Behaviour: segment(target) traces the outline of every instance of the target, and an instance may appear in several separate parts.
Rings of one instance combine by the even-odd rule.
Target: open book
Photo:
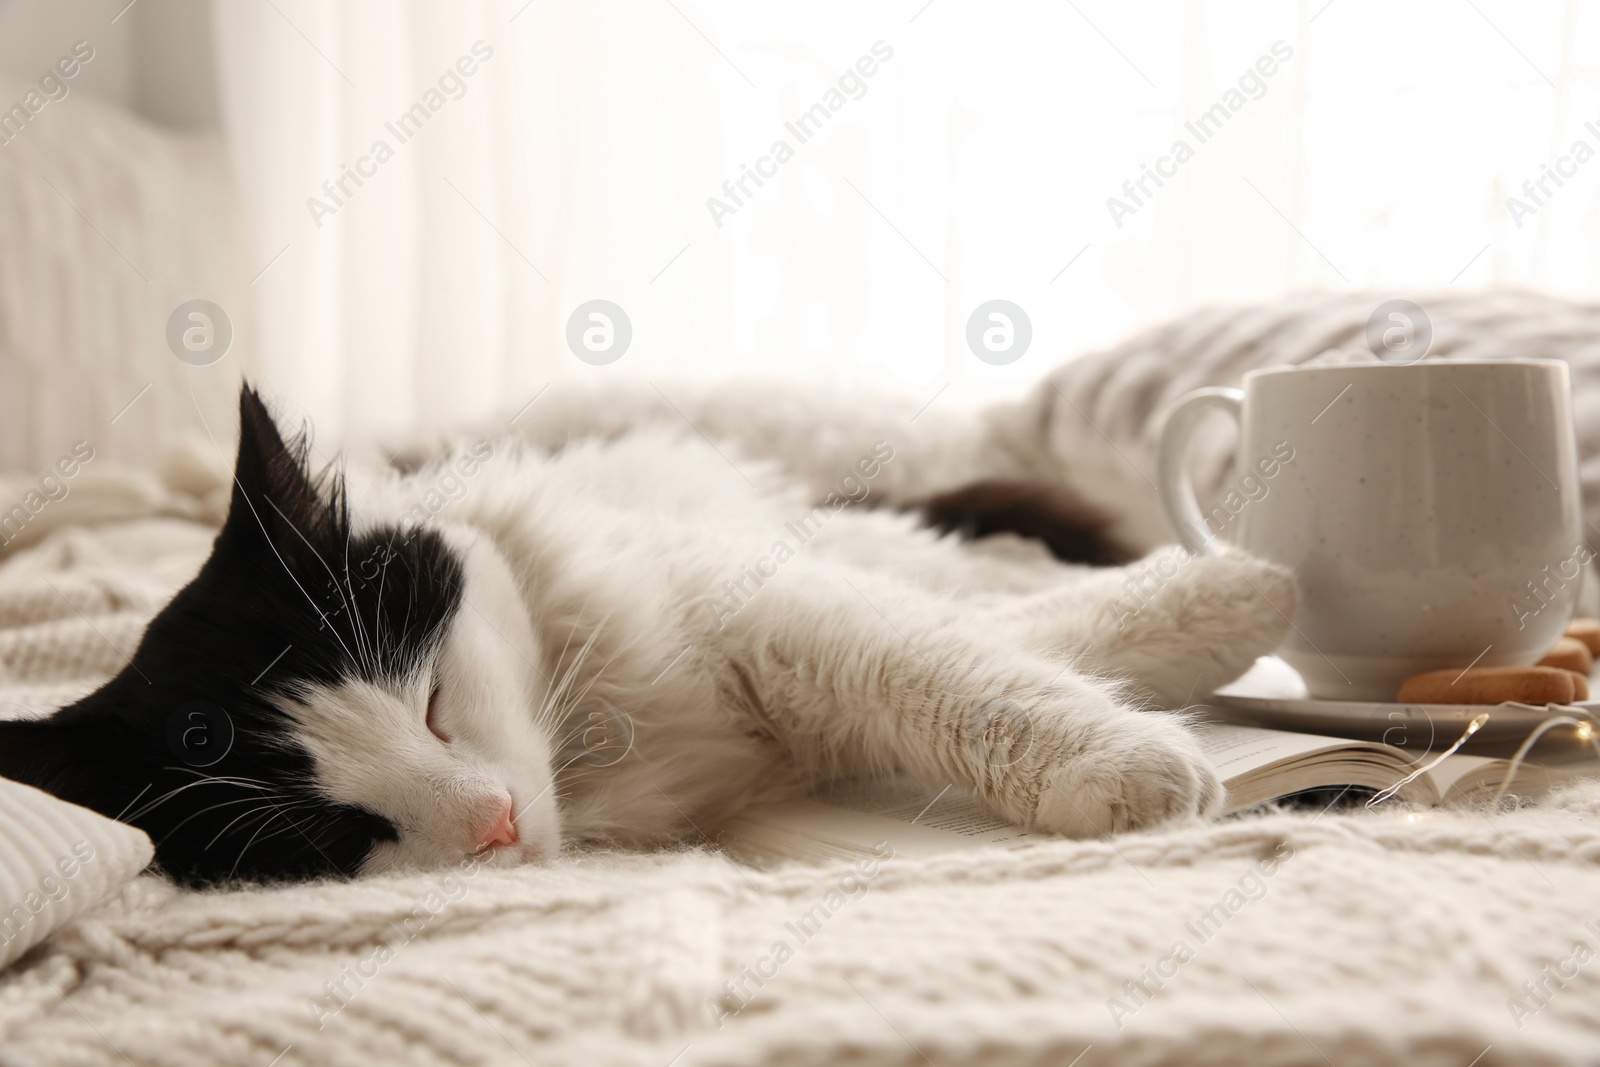
[[[979,846],[1014,846],[1033,839],[1028,832],[990,813],[972,795],[950,788],[940,791],[903,780],[844,783],[812,799],[751,807],[726,824],[717,840],[732,854],[761,866],[795,859],[810,862],[878,855],[873,846],[887,840],[896,855],[920,856]],[[1312,790],[1350,788],[1363,794],[1378,792],[1401,781],[1432,760],[1430,755],[1373,742],[1208,722],[1196,730],[1203,748],[1225,781],[1229,814],[1269,801]],[[1454,754],[1400,789],[1398,801],[1430,805],[1491,796],[1504,780],[1511,761]],[[1516,772],[1513,792],[1525,798],[1578,773],[1600,773],[1600,768],[1591,763],[1560,768],[1523,763]]]

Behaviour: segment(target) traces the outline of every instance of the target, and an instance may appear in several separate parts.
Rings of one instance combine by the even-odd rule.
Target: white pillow
[[[0,777],[0,970],[7,966],[50,935],[105,903],[149,864],[153,856],[153,844],[143,831],[29,786]]]

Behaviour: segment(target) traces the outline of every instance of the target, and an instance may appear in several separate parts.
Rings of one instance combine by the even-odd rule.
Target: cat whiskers
[[[264,820],[241,849],[230,870],[227,880],[231,881],[237,873],[239,866],[249,849],[261,835],[262,831],[281,815],[287,823],[294,825],[291,817],[281,808],[274,807],[268,818]]]
[[[561,775],[579,761],[590,754],[588,749],[580,747],[578,751],[561,763],[552,768],[550,774],[550,782],[516,812],[514,818],[518,819],[561,780]],[[558,752],[563,750],[574,738],[578,738],[591,727],[586,723],[575,726],[555,747]],[[570,798],[572,790],[568,789],[563,791],[557,791],[554,796],[557,802]],[[588,770],[597,773],[605,768],[595,767]],[[566,781],[570,785],[576,776],[569,775]]]
[[[241,781],[232,781],[224,777],[206,776],[178,787],[154,799],[130,814],[125,814],[120,821],[131,823],[177,795],[195,787],[207,785],[230,785],[236,788],[267,788],[253,783],[246,785]]]
[[[577,625],[569,626],[561,651],[554,662],[558,665],[564,661],[571,646],[572,640],[577,631]],[[581,620],[587,612],[589,602],[586,598],[576,614],[576,618]]]
[[[349,613],[354,634],[358,648],[364,648],[364,655],[368,656],[370,670],[376,667],[378,658],[371,639],[367,636],[365,626],[360,614],[355,605],[355,592],[350,579],[350,545],[353,538],[353,526],[348,526],[346,532],[346,541],[343,560],[344,589],[340,595],[350,606]],[[335,576],[334,582],[337,589],[339,579]],[[324,561],[324,568],[331,570]]]
[[[263,780],[237,775],[211,775],[193,767],[176,765],[163,765],[162,770],[192,774],[201,779],[234,784],[259,786],[271,788],[273,784]]]
[[[283,567],[286,574],[306,599],[317,615],[327,624],[328,618],[316,601],[304,587],[278,549],[236,472],[234,476],[234,482],[239,492],[239,496],[250,510],[262,532],[268,546]],[[302,541],[307,540],[298,529],[268,497],[267,500]],[[335,639],[352,659],[356,658],[330,623],[329,628]]]
[[[288,574],[290,581],[294,583],[294,589],[301,590],[301,597],[306,598],[306,602],[328,628],[328,632],[333,633],[333,640],[339,641],[339,648],[344,649],[344,653],[356,662],[360,662],[360,658],[350,651],[350,646],[344,643],[344,638],[339,637],[339,630],[334,628],[333,622],[328,621],[328,615],[317,602],[317,598],[313,597],[301,583],[288,562],[278,550],[278,545],[272,542],[272,534],[267,533],[267,524],[261,521],[261,514],[250,500],[250,494],[245,493],[245,487],[235,473],[234,482],[238,487],[238,494],[256,521],[256,525],[261,526],[261,536],[265,539],[269,548],[283,566],[283,573]],[[283,516],[283,522],[288,523],[288,528],[294,531],[294,535],[303,541],[310,547],[310,541],[306,541],[306,534],[302,534],[287,515],[283,515],[283,509],[272,503],[272,498],[266,498],[267,504],[272,504],[272,510]],[[334,589],[338,589],[338,579],[334,579]],[[339,592],[339,598],[344,598],[344,593]],[[319,554],[317,560],[322,560]],[[333,574],[330,568],[329,575]],[[311,553],[316,553],[314,548]],[[323,564],[323,568],[329,565]]]
[[[380,568],[376,599],[379,609],[376,613],[374,623],[374,639],[378,646],[381,654],[383,647],[383,628],[384,616],[381,609],[384,599],[388,566],[394,555],[392,548],[386,543],[384,547],[383,558]]]
[[[312,600],[313,607],[349,657],[362,669],[375,675],[378,671],[378,661],[356,603],[354,589],[349,580],[348,550],[354,527],[347,525],[347,539],[344,566],[345,575],[343,582],[328,562],[293,521],[268,497],[267,501],[311,553],[328,575],[334,590],[340,598],[342,612],[350,619],[352,637],[357,645],[353,653],[329,618]],[[304,594],[304,589],[291,572],[291,577]],[[338,507],[340,501],[334,500],[331,506]]]
[[[535,721],[541,725],[553,726],[562,720],[574,705],[571,695],[570,688],[580,669],[593,649],[610,617],[609,613],[591,628],[587,638],[565,670],[561,674],[555,686],[546,692],[546,696],[540,707],[535,713]],[[584,689],[585,694],[604,670],[604,665]],[[562,648],[564,657],[576,627],[569,631],[567,644]]]
[[[551,679],[539,665],[501,633],[501,638],[536,671],[547,686],[545,693],[537,707],[531,712],[535,725],[543,726],[550,719],[549,710],[551,703],[570,679],[577,663],[570,664],[552,686]],[[560,651],[552,665],[558,669],[566,656],[577,628],[575,624],[568,627],[567,636]],[[588,606],[587,599],[577,613],[577,617],[581,619]],[[530,649],[536,658],[540,654],[538,649]],[[488,622],[488,618],[479,610],[478,614]],[[471,601],[463,600],[471,607]],[[491,621],[491,627],[498,629]],[[535,645],[539,644],[536,636]],[[591,634],[591,642],[595,635]]]
[[[556,783],[558,776],[575,762],[587,753],[580,751],[565,762],[551,769],[551,781],[513,815],[513,820],[520,819],[522,815],[547,793],[549,793]],[[558,792],[554,795],[558,801],[568,794]]]
[[[376,677],[379,665],[378,651],[366,629],[365,623],[357,607],[355,590],[350,578],[349,548],[354,535],[354,527],[348,521],[348,514],[346,510],[346,542],[343,561],[343,589],[340,588],[340,580],[326,560],[312,547],[313,554],[329,574],[351,620],[352,634],[363,657],[362,666]],[[338,488],[347,486],[344,460],[342,456],[337,460],[338,469],[331,479],[334,490],[331,503],[336,508],[347,505]],[[304,541],[304,537],[297,528],[296,533]]]
[[[259,839],[263,841],[269,840],[292,829],[298,831],[308,844],[328,861],[330,867],[337,868],[317,844],[315,839],[303,828],[308,825],[317,830],[315,815],[304,824],[296,821],[291,813],[306,808],[305,802],[286,806],[271,804],[272,815],[264,820],[241,849],[230,871],[228,879],[232,880],[249,848]],[[263,838],[259,835],[280,815],[284,820],[286,825]],[[324,816],[325,821],[336,816]]]
[[[169,829],[157,843],[158,845],[163,843],[185,825],[189,822],[212,811],[231,806],[247,803],[254,803],[259,804],[272,798],[257,794],[217,803],[190,813]]]
[[[596,634],[591,633],[589,639],[558,677],[554,685],[549,688],[533,714],[534,722],[541,727],[553,726],[560,718],[564,696],[596,639]]]
[[[614,662],[637,644],[637,639],[621,647],[599,668],[582,688],[567,695],[555,710],[554,721],[565,721],[574,710],[581,706],[590,691]],[[565,735],[556,744],[556,752],[565,751],[575,740],[579,742],[577,751],[570,757],[552,769],[552,785],[578,761],[592,754],[593,750],[582,743],[582,739],[595,725],[591,721],[575,722]],[[564,780],[569,785],[581,780],[586,774],[599,774],[626,755],[625,750],[621,755],[607,763],[580,769],[576,773],[568,774]],[[558,800],[570,795],[569,793],[557,793]],[[627,715],[618,708],[618,715]]]
[[[413,580],[406,583],[407,595],[406,613],[399,631],[403,634],[409,630],[411,617],[416,603],[417,584],[413,575]]]
[[[637,639],[617,649],[607,661],[590,677],[581,690],[571,694],[559,709],[553,721],[564,721],[568,714],[580,706],[589,693],[613,663],[636,644]],[[585,731],[589,728],[587,724],[583,724],[578,729]],[[568,740],[573,736],[569,733]]]
[[[275,814],[304,809],[310,805],[308,801],[300,801],[284,805],[275,804],[269,799],[263,803],[231,821],[218,832],[204,848],[208,851],[237,824],[251,817],[267,813]],[[262,827],[257,827],[258,834]]]

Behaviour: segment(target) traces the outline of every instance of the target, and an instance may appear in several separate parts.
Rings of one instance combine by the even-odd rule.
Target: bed
[[[1163,832],[884,862],[867,878],[849,864],[750,870],[703,842],[673,852],[576,854],[512,872],[468,869],[296,887],[193,892],[144,873],[0,973],[0,1064],[641,1064],[1241,1064],[1558,1064],[1591,1062],[1600,1043],[1593,955],[1600,953],[1600,786],[1589,784],[1522,811],[1270,812]],[[215,485],[150,475],[109,494],[114,519],[62,525],[0,564],[0,715],[33,715],[84,692],[117,668],[150,615],[204,558],[215,519]]]

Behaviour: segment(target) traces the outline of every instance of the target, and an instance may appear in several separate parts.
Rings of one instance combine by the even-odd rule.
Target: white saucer
[[[1600,728],[1600,700],[1567,705],[1535,705],[1511,702],[1496,705],[1418,704],[1310,699],[1299,676],[1285,663],[1275,657],[1263,657],[1242,678],[1215,693],[1209,704],[1218,717],[1247,725],[1384,742],[1404,748],[1446,748],[1461,736],[1474,718],[1488,711],[1491,719],[1477,732],[1466,752],[1516,745],[1545,720],[1558,713],[1593,720]],[[1557,727],[1548,736],[1553,744],[1581,742],[1572,727]]]

